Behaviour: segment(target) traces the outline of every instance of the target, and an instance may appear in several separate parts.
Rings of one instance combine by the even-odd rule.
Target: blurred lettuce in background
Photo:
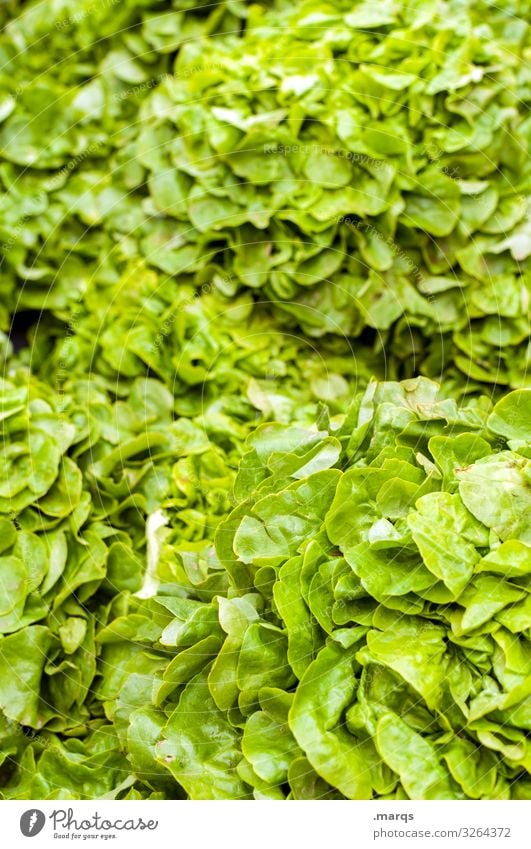
[[[7,21],[0,36],[0,150],[3,331],[7,331],[12,313],[30,308],[64,321],[80,307],[109,299],[120,278],[141,261],[160,274],[199,289],[205,282],[229,298],[245,290],[274,304],[275,320],[310,336],[371,337],[371,344],[401,366],[401,376],[450,374],[454,382],[477,390],[479,384],[518,387],[528,380],[530,226],[528,204],[531,175],[529,153],[529,33],[524,4],[442,2],[388,3],[378,13],[367,3],[328,2],[199,4],[101,0],[80,3],[48,1],[3,10]]]

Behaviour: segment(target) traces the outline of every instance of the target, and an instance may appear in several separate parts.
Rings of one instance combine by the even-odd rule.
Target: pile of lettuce
[[[12,313],[30,308],[51,313],[63,323],[94,296],[106,301],[116,282],[137,262],[198,289],[207,282],[229,299],[243,290],[274,304],[275,322],[318,339],[331,335],[363,339],[398,365],[402,377],[444,374],[460,387],[521,386],[528,381],[530,219],[530,32],[523,0],[495,7],[485,0],[429,0],[372,2],[343,0],[255,3],[230,0],[213,5],[181,0],[123,0],[47,0],[1,11],[8,21],[0,34],[0,156],[3,330],[8,330]]]
[[[530,32],[523,0],[494,8],[487,0],[317,0],[207,3],[196,0],[6,0],[0,11],[0,799],[531,799],[531,604],[530,218]]]
[[[171,415],[171,396],[154,381],[135,382],[128,407],[118,400],[107,422],[97,395],[80,407],[69,397],[58,412],[22,371],[3,387],[3,450],[9,461],[0,485],[2,518],[0,679],[3,798],[28,798],[369,799],[530,798],[531,568],[531,390],[512,391],[494,406],[484,396],[459,406],[428,379],[372,383],[336,416],[322,403],[314,423],[284,424],[270,421],[249,430],[236,474],[229,454],[209,438],[203,426]],[[95,444],[88,438],[87,409],[102,428]],[[123,428],[118,448],[104,447],[115,427]]]

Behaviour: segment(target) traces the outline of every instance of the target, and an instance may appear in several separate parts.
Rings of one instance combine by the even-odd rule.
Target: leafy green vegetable
[[[3,331],[16,310],[43,309],[55,318],[38,333],[54,338],[54,324],[76,330],[64,366],[69,369],[95,326],[114,370],[130,374],[147,357],[150,369],[164,368],[160,351],[149,353],[149,326],[160,312],[169,280],[201,290],[205,285],[229,299],[248,290],[255,299],[272,302],[276,324],[311,337],[359,337],[370,329],[404,376],[421,372],[434,377],[447,370],[460,390],[492,383],[519,388],[529,380],[529,233],[528,80],[521,69],[530,43],[524,3],[494,9],[486,0],[450,4],[454,27],[448,32],[448,14],[434,3],[386,4],[377,12],[364,2],[354,9],[337,0],[317,8],[314,1],[261,3],[229,2],[215,7],[179,2],[168,9],[157,0],[138,0],[88,13],[69,0],[56,4],[27,3],[0,34],[4,64],[0,110],[1,177],[6,192],[0,209],[0,229],[3,242]],[[156,297],[144,296],[141,322],[128,333],[130,310],[107,324],[106,309],[115,310],[114,291],[124,275],[135,288],[144,274],[156,281]],[[191,352],[178,366],[190,383],[204,377],[204,360]],[[176,321],[170,311],[159,323]]]
[[[0,6],[0,257],[0,797],[8,799],[530,799],[531,475],[531,390],[529,386],[529,79],[525,69],[530,32],[521,0],[502,8],[479,2],[284,2],[126,0],[119,4],[35,1]]]
[[[427,799],[516,798],[525,790],[530,762],[527,742],[530,657],[528,508],[529,490],[529,440],[512,451],[500,443],[500,420],[519,421],[518,427],[531,433],[531,392],[514,391],[493,406],[483,397],[458,406],[425,378],[399,383],[374,383],[357,395],[342,415],[320,417],[320,426],[263,425],[249,434],[235,481],[240,498],[228,518],[201,525],[201,538],[183,539],[171,494],[163,496],[158,509],[163,513],[148,594],[134,537],[128,544],[140,591],[104,580],[113,535],[125,546],[125,533],[94,519],[94,528],[81,531],[96,559],[84,582],[60,579],[62,588],[37,608],[28,588],[46,581],[46,568],[30,578],[17,554],[4,553],[5,573],[18,589],[6,593],[5,632],[0,645],[5,673],[2,708],[6,720],[27,726],[55,742],[41,753],[42,741],[10,743],[20,771],[32,757],[39,783],[57,774],[61,794],[80,793],[65,753],[58,774],[47,759],[63,745],[57,732],[81,733],[84,758],[101,723],[111,722],[128,765],[127,771],[139,792],[204,799],[367,798]],[[6,783],[5,796],[34,792],[38,782],[21,791],[19,771]],[[20,530],[12,535],[13,552],[22,551],[37,534]],[[52,531],[74,541],[68,515]],[[36,613],[13,628],[11,616],[25,616],[28,609]],[[111,771],[97,793],[108,794]],[[484,467],[496,470],[486,488]],[[505,501],[497,483],[515,494]],[[227,573],[223,565],[231,550],[233,560]]]

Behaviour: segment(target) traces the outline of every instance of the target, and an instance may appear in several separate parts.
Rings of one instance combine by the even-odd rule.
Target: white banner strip
[[[2,847],[41,849],[76,844],[116,847],[120,849],[155,847],[159,849],[210,849],[328,849],[333,845],[340,845],[346,849],[367,849],[371,847],[415,848],[468,849],[475,847],[504,847],[508,849],[524,849],[531,846],[530,824],[531,803],[510,801],[381,802],[316,801],[284,803],[267,801],[256,803],[233,802],[143,801],[137,802],[83,801],[3,801],[2,806]]]

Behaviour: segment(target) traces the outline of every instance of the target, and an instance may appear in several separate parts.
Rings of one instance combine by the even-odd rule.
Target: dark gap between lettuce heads
[[[34,327],[38,333],[38,326],[43,317],[43,311],[34,309],[20,310],[14,313],[11,318],[11,324],[7,335],[13,347],[13,351],[17,352],[29,346],[28,334]]]

